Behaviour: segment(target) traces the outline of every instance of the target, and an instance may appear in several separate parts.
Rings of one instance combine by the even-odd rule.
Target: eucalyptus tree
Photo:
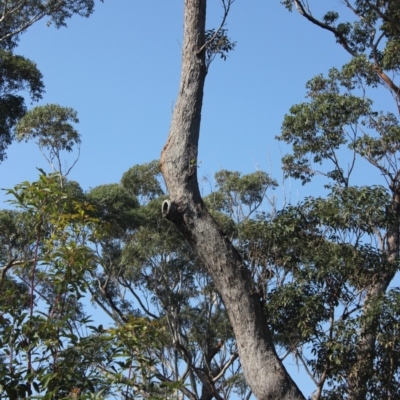
[[[71,108],[66,107],[62,107],[56,104],[47,104],[47,105],[35,107],[27,112],[18,122],[15,129],[16,135],[18,141],[26,141],[36,139],[38,147],[54,171],[60,174],[60,176],[66,177],[79,159],[80,146],[81,140],[80,135],[73,124],[77,124],[79,121],[77,117],[77,112]],[[61,159],[62,150],[70,153],[76,149],[79,154],[70,167],[63,167]]]
[[[19,119],[23,117],[27,110],[24,97],[24,93],[28,95],[31,101],[37,101],[41,99],[44,92],[43,76],[34,62],[14,53],[22,33],[35,23],[42,19],[47,19],[48,24],[58,28],[66,26],[66,21],[74,15],[88,17],[94,12],[95,0],[69,0],[65,1],[53,0],[30,0],[26,1],[16,0],[0,0],[0,7],[0,162],[5,159],[7,147],[11,144],[15,137],[15,126]]]
[[[3,161],[6,156],[5,152],[7,148],[11,143],[14,137],[14,131],[17,121],[25,114],[26,110],[25,100],[21,93],[27,92],[31,100],[34,101],[41,99],[44,91],[44,85],[42,79],[42,75],[33,62],[21,56],[15,55],[0,47],[0,161]]]
[[[84,17],[88,17],[94,12],[95,0],[29,0],[25,1],[15,0],[2,0],[0,3],[0,47],[10,50],[16,46],[22,33],[35,23],[43,19],[47,19],[48,26],[53,24],[57,29],[66,25],[66,21],[74,15],[79,15]]]
[[[179,232],[158,213],[165,198],[158,162],[133,166],[123,176],[120,184],[103,185],[92,189],[88,194],[88,199],[97,209],[95,216],[106,223],[105,230],[96,240],[97,272],[89,281],[91,294],[97,305],[118,325],[124,330],[131,317],[144,318],[155,323],[163,332],[163,346],[147,346],[145,353],[154,363],[151,374],[153,381],[168,385],[180,392],[179,398],[186,397],[195,400],[204,399],[228,399],[234,393],[241,398],[249,398],[252,393],[245,382],[238,359],[236,343],[224,306],[213,282]],[[233,240],[237,239],[236,226],[240,221],[232,219],[233,215],[222,204],[231,204],[234,209],[256,208],[255,203],[261,203],[272,181],[263,173],[241,177],[239,173],[221,171],[217,190],[206,200],[214,216],[225,228]],[[229,197],[221,188],[220,184],[237,195]],[[240,220],[246,218],[244,214],[239,216]],[[235,197],[235,205],[230,201]]]
[[[338,263],[336,272],[326,284],[335,286],[341,279],[343,287],[335,289],[337,293],[333,304],[341,304],[340,315],[331,318],[336,321],[330,324],[332,337],[326,340],[311,365],[319,385],[318,396],[326,379],[330,379],[331,395],[354,399],[377,398],[398,398],[400,389],[398,382],[399,366],[397,340],[389,339],[397,336],[398,316],[398,290],[389,288],[398,270],[399,249],[400,185],[399,157],[400,127],[398,118],[400,99],[398,76],[400,69],[397,47],[399,43],[399,3],[391,1],[342,1],[342,9],[335,7],[318,18],[313,10],[312,3],[299,0],[282,1],[290,10],[295,9],[312,24],[332,33],[337,42],[350,56],[350,61],[340,69],[330,69],[328,76],[318,75],[307,83],[307,101],[293,106],[284,121],[280,139],[292,145],[294,151],[283,159],[286,174],[307,183],[317,175],[325,176],[329,198],[309,200],[303,206],[304,223],[310,223],[324,242],[335,243],[353,254],[354,261],[334,257]],[[382,111],[376,110],[370,97],[378,92],[385,91],[394,102]],[[368,174],[370,181],[366,186],[356,187],[358,170]],[[315,219],[319,220],[320,227],[314,226]],[[328,270],[321,266],[321,276]],[[341,350],[334,346],[340,342]],[[344,262],[345,270],[339,266]]]
[[[257,399],[277,398],[284,399],[304,399],[303,395],[285,369],[276,352],[263,305],[255,289],[251,273],[244,259],[218,225],[205,206],[200,194],[197,177],[197,159],[204,85],[207,72],[207,50],[213,43],[214,34],[208,41],[205,34],[206,10],[206,0],[189,0],[184,2],[184,32],[180,89],[174,110],[168,139],[161,153],[161,169],[168,191],[169,199],[164,201],[162,207],[163,216],[173,222],[192,247],[204,268],[210,274],[224,304],[235,335],[239,355],[245,378]],[[223,1],[226,10],[232,1]]]
[[[327,160],[333,163],[332,170],[320,169],[333,183],[327,185],[332,195],[325,201],[309,201],[294,212],[304,216],[291,232],[301,246],[301,238],[324,242],[326,246],[322,253],[301,255],[308,247],[288,246],[278,260],[268,260],[279,265],[283,274],[300,280],[292,287],[284,285],[276,293],[286,290],[293,295],[291,300],[285,299],[295,307],[303,304],[303,320],[296,320],[299,328],[310,324],[306,313],[310,308],[293,297],[298,287],[302,301],[320,305],[320,311],[310,330],[319,327],[320,331],[285,344],[289,351],[315,337],[312,351],[318,356],[304,363],[317,385],[316,398],[321,398],[327,379],[331,386],[325,395],[354,398],[397,398],[397,341],[386,342],[391,335],[396,336],[396,291],[385,294],[397,270],[399,247],[399,214],[400,198],[398,162],[399,129],[397,117],[400,91],[395,81],[398,73],[399,6],[395,1],[343,1],[355,16],[349,21],[340,21],[338,11],[327,12],[319,21],[312,13],[309,2],[287,0],[283,2],[290,9],[294,6],[311,22],[331,32],[353,59],[341,70],[332,70],[327,79],[319,75],[308,84],[310,103],[294,106],[285,120],[281,139],[293,144],[294,153],[283,160],[287,174],[307,182],[317,172],[312,164]],[[237,343],[240,359],[246,379],[257,398],[304,398],[284,369],[276,353],[275,344],[286,342],[291,319],[285,314],[274,314],[269,306],[280,299],[268,292],[266,298],[272,302],[262,302],[246,259],[234,248],[231,240],[217,225],[201,199],[197,179],[197,152],[200,128],[203,89],[207,72],[207,49],[212,48],[212,41],[205,35],[206,1],[185,1],[184,40],[180,89],[173,115],[169,136],[161,155],[161,167],[170,198],[163,202],[162,214],[174,223],[193,248],[206,271],[210,274],[227,310]],[[384,177],[383,185],[358,188],[350,186],[350,176],[359,158],[363,158]],[[379,86],[387,88],[395,100],[395,112],[375,112],[365,94],[366,89]],[[351,152],[347,170],[340,164],[337,149],[347,145]],[[279,241],[270,240],[262,245],[279,253]],[[297,250],[297,271],[285,271],[286,263],[295,259]],[[336,306],[344,307],[340,318],[334,322]],[[312,283],[308,288],[310,297],[305,296],[307,274]],[[333,269],[316,271],[324,263]],[[342,320],[349,326],[348,330],[339,328]],[[325,336],[322,330],[328,326],[331,336]],[[341,351],[333,346],[340,337]],[[326,297],[322,296],[324,285],[329,286]],[[330,263],[326,256],[336,252]],[[298,350],[297,357],[302,358],[305,354]],[[347,363],[343,357],[346,353],[350,357]],[[310,301],[320,297],[320,303]],[[344,264],[346,272],[340,270]]]

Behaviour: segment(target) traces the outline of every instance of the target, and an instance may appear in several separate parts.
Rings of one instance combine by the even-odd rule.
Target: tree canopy
[[[53,25],[58,28],[67,26],[66,21],[74,15],[88,17],[93,13],[95,4],[94,0],[42,0],[16,1],[2,0],[0,4],[0,125],[0,162],[6,158],[6,150],[15,137],[15,125],[25,114],[27,110],[24,94],[28,96],[31,101],[39,101],[44,93],[43,77],[34,62],[22,56],[13,54],[22,33],[36,22],[44,18],[48,18],[48,25]],[[30,120],[35,115],[42,112],[43,108],[30,112]],[[71,115],[75,111],[70,110],[70,118],[77,120],[75,115]],[[55,105],[45,108],[50,112],[49,107],[53,108],[53,114]]]
[[[337,11],[328,11],[318,20],[310,3],[300,0],[281,1],[290,10],[296,10],[311,23],[330,32],[351,57],[345,65],[314,77],[306,83],[305,100],[292,106],[284,118],[279,139],[292,149],[282,159],[284,175],[310,185],[321,175],[324,181],[321,194],[279,207],[273,194],[279,182],[263,170],[247,173],[222,169],[214,174],[209,192],[202,196],[198,184],[198,151],[204,84],[216,56],[223,58],[236,46],[227,36],[226,23],[233,0],[222,0],[223,16],[220,27],[206,31],[206,0],[186,0],[181,86],[172,119],[169,137],[159,160],[133,166],[122,174],[120,182],[107,183],[85,190],[62,169],[60,151],[79,151],[81,137],[76,127],[77,111],[53,103],[27,110],[21,92],[26,92],[36,101],[45,93],[41,74],[32,62],[13,53],[21,32],[38,19],[47,17],[58,27],[74,14],[87,16],[93,12],[93,1],[43,2],[3,2],[4,32],[0,38],[0,100],[6,103],[0,113],[4,118],[2,157],[15,132],[19,140],[35,139],[54,171],[48,174],[41,169],[37,182],[23,182],[7,191],[14,208],[0,211],[0,399],[80,399],[187,398],[191,400],[260,399],[395,399],[400,397],[400,290],[392,285],[399,268],[400,233],[399,106],[398,71],[399,5],[388,1],[343,1],[354,18],[344,21]],[[316,386],[312,393],[302,393],[284,366],[290,356]],[[377,110],[372,99],[376,88],[389,91],[394,101],[392,109]],[[358,185],[357,171],[377,171],[379,179]]]

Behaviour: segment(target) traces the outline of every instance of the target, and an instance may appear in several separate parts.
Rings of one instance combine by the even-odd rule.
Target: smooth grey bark
[[[200,195],[197,178],[197,153],[199,137],[204,84],[207,71],[205,63],[205,51],[199,52],[205,42],[206,0],[185,0],[184,21],[184,38],[180,87],[167,142],[161,154],[161,168],[171,200],[164,201],[162,211],[164,216],[172,221],[192,246],[206,269],[213,279],[226,307],[236,338],[240,360],[246,380],[255,396],[260,400],[272,399],[283,400],[305,399],[300,391],[285,369],[276,353],[268,327],[262,304],[254,288],[250,274],[240,255],[205,208]]]

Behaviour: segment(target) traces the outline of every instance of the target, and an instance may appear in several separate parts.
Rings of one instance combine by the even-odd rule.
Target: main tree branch
[[[236,338],[240,360],[247,381],[256,397],[260,400],[275,399],[279,400],[298,399],[304,400],[304,397],[284,368],[275,351],[262,304],[258,296],[254,293],[251,275],[241,256],[208,212],[201,199],[197,177],[197,158],[204,84],[207,71],[204,51],[200,52],[205,42],[206,0],[185,0],[184,21],[184,34],[180,88],[172,119],[168,140],[161,154],[161,168],[170,197],[162,206],[163,216],[172,221],[194,249],[204,267],[211,276],[222,298],[231,322]]]

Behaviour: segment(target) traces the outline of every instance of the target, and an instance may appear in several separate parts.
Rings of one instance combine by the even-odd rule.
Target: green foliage
[[[213,376],[217,376],[220,366],[228,363],[230,354],[236,361],[237,355],[232,330],[225,310],[211,280],[203,270],[191,248],[172,224],[161,216],[160,209],[165,198],[162,194],[158,162],[134,166],[123,175],[122,185],[108,185],[93,189],[87,196],[100,211],[103,207],[105,212],[96,214],[100,220],[110,223],[109,215],[124,215],[125,209],[131,211],[135,222],[127,228],[126,222],[130,217],[112,218],[116,230],[102,231],[95,241],[98,252],[97,270],[89,287],[94,301],[107,312],[123,331],[129,326],[131,320],[146,317],[141,321],[150,321],[157,326],[161,341],[146,342],[144,354],[152,360],[153,375],[163,383],[159,387],[154,378],[150,379],[153,395],[160,396],[163,389],[178,390],[185,394],[185,390],[198,391],[196,387],[206,383],[197,383],[197,379],[206,379],[221,390],[231,390],[239,385],[235,379],[224,379],[237,373],[238,365],[232,362],[232,367],[214,383],[201,372],[206,368],[210,370]],[[243,177],[230,188],[245,199],[261,202],[262,194],[269,182],[265,175],[258,173]],[[126,207],[118,200],[108,202],[99,199],[108,199],[107,192],[122,189],[133,198],[140,198],[139,204]],[[218,220],[225,221],[226,230],[233,236],[235,231],[235,224],[229,216],[220,211],[213,209],[213,214]],[[145,383],[142,376],[136,375],[135,380]],[[244,384],[243,397],[249,392]],[[217,191],[223,196],[232,195]],[[261,193],[256,194],[256,187]]]
[[[76,111],[70,108],[66,108],[55,104],[48,104],[44,106],[37,106],[26,113],[18,122],[16,126],[16,132],[18,141],[34,139],[37,139],[37,143],[44,156],[55,172],[61,173],[59,175],[67,176],[79,158],[79,153],[78,157],[69,169],[63,171],[61,156],[62,151],[72,152],[74,146],[78,147],[78,152],[81,142],[80,135],[71,123],[75,124],[79,122]],[[48,152],[47,156],[44,150]]]
[[[399,346],[400,302],[399,289],[391,289],[381,301],[376,304],[372,312],[375,313],[379,322],[377,338],[377,357],[374,364],[374,378],[370,385],[369,390],[377,397],[383,398],[387,393],[391,393],[397,398],[400,394],[400,390],[398,382],[398,372],[400,368]]]
[[[192,250],[173,226],[159,214],[165,196],[156,197],[158,169],[149,174],[147,165],[129,170],[134,172],[129,189],[118,184],[98,186],[85,195],[76,182],[61,181],[57,175],[41,175],[39,182],[21,184],[11,191],[23,211],[4,211],[0,214],[2,266],[12,265],[4,274],[2,291],[10,300],[0,303],[3,326],[1,348],[3,357],[0,363],[1,381],[8,397],[33,390],[45,398],[67,398],[73,394],[82,398],[115,396],[163,398],[197,388],[206,379],[201,371],[208,369],[211,377],[220,376],[212,383],[217,391],[246,397],[248,390],[237,362],[235,339],[226,312],[212,281],[205,273]],[[374,380],[369,381],[377,396],[387,392],[396,393],[396,366],[390,372],[381,365],[390,361],[394,367],[398,361],[391,353],[397,349],[396,333],[398,296],[391,293],[364,314],[362,292],[381,275],[394,268],[385,254],[367,243],[377,230],[384,231],[390,227],[394,216],[386,212],[392,200],[389,191],[382,186],[360,187],[334,187],[327,198],[309,198],[302,203],[271,214],[259,211],[277,183],[262,171],[245,175],[227,170],[216,173],[216,189],[204,202],[240,251],[254,278],[254,290],[264,305],[273,337],[279,351],[291,353],[318,379],[328,371],[326,396],[346,395],[348,388],[346,379],[357,358],[357,343],[361,329],[379,329],[379,356],[374,359]],[[89,292],[94,303],[103,309],[115,324],[111,329],[91,326],[83,307]],[[13,374],[7,368],[11,355],[16,359]],[[25,373],[30,356],[34,372]],[[232,365],[220,377],[221,366]],[[32,309],[32,286],[35,300]],[[133,192],[141,196],[140,204]]]
[[[262,171],[258,171],[253,173],[241,176],[241,172],[222,170],[215,174],[215,180],[218,187],[218,191],[211,194],[205,198],[205,204],[214,210],[222,212],[226,214],[237,222],[246,218],[256,211],[263,201],[268,189],[272,189],[277,186],[277,182]]]
[[[288,354],[292,353],[299,363],[310,371],[317,383],[325,375],[324,381],[331,387],[326,395],[346,397],[348,390],[348,376],[358,358],[358,345],[361,330],[371,332],[377,322],[385,313],[375,307],[364,312],[364,299],[361,295],[371,284],[393,268],[385,253],[362,242],[369,241],[366,235],[374,236],[373,227],[382,222],[385,206],[380,204],[375,211],[369,200],[376,194],[378,203],[380,188],[355,188],[351,187],[342,192],[334,193],[326,199],[307,199],[304,203],[284,209],[269,223],[253,228],[251,232],[244,230],[244,236],[251,239],[246,247],[249,261],[261,264],[257,271],[263,272],[261,266],[268,265],[272,273],[264,275],[262,288],[265,292],[265,308],[274,337],[274,342]],[[390,374],[370,381],[371,386],[385,384],[387,378],[396,380],[397,373],[394,368]],[[386,304],[387,311],[396,304],[391,299],[392,305]],[[387,194],[382,189],[383,199],[389,200]],[[382,329],[391,331],[392,327],[388,324]],[[382,352],[374,361],[379,363]],[[379,398],[386,398],[381,394]],[[367,325],[366,318],[370,321]]]
[[[399,4],[389,1],[374,2],[369,0],[343,2],[355,18],[348,23],[337,10],[327,11],[319,21],[313,14],[309,4],[301,0],[282,1],[290,11],[295,6],[300,13],[317,26],[333,33],[337,41],[351,56],[351,60],[340,69],[331,69],[326,77],[319,74],[307,83],[307,101],[293,106],[285,117],[279,139],[291,145],[293,151],[283,158],[284,173],[308,184],[316,174],[327,177],[327,198],[308,198],[301,204],[284,209],[272,223],[274,233],[270,246],[273,250],[271,263],[281,263],[286,272],[278,277],[288,279],[268,293],[266,311],[271,318],[271,328],[282,346],[294,355],[314,379],[321,399],[351,398],[382,399],[399,397],[398,375],[400,370],[395,348],[398,344],[391,339],[398,326],[397,289],[388,291],[389,286],[398,271],[399,243],[398,239],[400,210],[398,206],[400,189],[398,162],[399,156],[399,122],[397,114],[400,102],[399,92],[396,80],[400,66],[397,48],[399,40]],[[367,93],[376,94],[372,89],[381,87],[390,91],[395,101],[396,112],[373,110],[373,101],[367,98]],[[360,167],[364,177],[375,171],[384,179],[380,182],[370,182],[369,186],[357,187],[351,184],[354,173]],[[304,349],[311,348],[311,355]]]
[[[81,311],[79,300],[85,293],[84,275],[88,272],[93,264],[93,252],[85,245],[95,231],[96,221],[88,215],[89,206],[70,197],[61,189],[59,176],[42,174],[37,182],[31,183],[25,182],[8,191],[15,198],[14,203],[21,211],[2,211],[1,222],[7,225],[7,230],[2,231],[3,268],[0,284],[3,299],[7,298],[7,302],[1,301],[0,312],[2,316],[0,351],[4,362],[0,369],[0,380],[3,392],[10,398],[16,398],[42,394],[42,398],[65,398],[72,389],[93,391],[89,384],[90,368],[91,362],[81,359],[82,363],[76,363],[76,359],[70,356],[73,348],[79,345],[79,337],[72,327],[87,324],[88,319]],[[46,313],[39,304],[44,303],[48,306]]]
[[[12,95],[23,90],[27,90],[32,100],[35,101],[41,99],[44,88],[42,80],[42,75],[33,62],[21,56],[15,55],[8,51],[0,49],[0,89],[2,96]]]
[[[206,50],[206,65],[209,66],[212,61],[218,56],[225,61],[227,57],[229,52],[233,51],[236,46],[236,42],[231,41],[227,34],[228,30],[223,28],[218,30],[212,29],[205,31],[205,42],[208,43]]]
[[[70,152],[75,144],[81,144],[80,136],[71,123],[78,123],[77,113],[73,109],[64,107],[54,104],[49,104],[44,106],[38,106],[29,111],[18,123],[16,127],[17,137],[19,141],[24,140],[26,141],[33,138],[37,138],[39,147],[47,149],[54,153],[63,150]]]
[[[5,152],[14,138],[14,129],[18,121],[23,117],[26,112],[25,102],[21,92],[27,92],[32,101],[36,101],[42,98],[44,90],[42,75],[33,62],[21,56],[12,53],[17,44],[21,34],[34,23],[45,17],[48,17],[48,25],[52,24],[58,28],[66,25],[66,21],[75,14],[87,17],[94,11],[94,0],[69,0],[65,1],[51,0],[29,0],[27,1],[0,1],[1,22],[0,27],[0,163],[6,157]],[[42,139],[38,141],[41,146],[51,149],[53,153],[55,148],[71,151],[72,145],[81,143],[79,136],[67,121],[78,122],[75,111],[57,106],[49,105],[30,112],[19,132],[20,137],[27,134],[35,136],[42,135]],[[51,154],[50,159],[55,155]]]
[[[135,209],[139,206],[136,196],[132,195],[129,191],[119,184],[110,184],[106,185],[102,185],[92,189],[87,196],[88,200],[96,207],[95,215],[113,229],[115,233],[119,232],[123,233],[127,230],[131,230],[135,228],[136,222],[136,218]]]
[[[97,203],[104,208],[99,213],[85,198],[79,186],[73,182],[65,182],[62,186],[58,174],[46,175],[42,173],[39,180],[33,183],[25,182],[8,191],[14,198],[13,202],[21,211],[1,211],[0,216],[0,226],[4,227],[0,234],[2,266],[0,284],[1,297],[0,306],[0,398],[15,398],[35,396],[42,399],[91,398],[102,398],[124,392],[126,398],[141,396],[158,398],[176,390],[181,386],[177,382],[160,385],[152,381],[150,372],[154,365],[153,356],[147,348],[158,349],[163,347],[163,324],[143,318],[127,316],[123,327],[108,330],[91,326],[83,307],[92,279],[96,276],[97,264],[101,260],[92,247],[106,235],[106,245],[111,230],[104,230],[104,222],[113,224],[126,223],[121,218],[111,219],[108,205],[113,205],[115,214],[125,207],[138,206],[136,199],[120,186],[94,191]],[[111,194],[116,202],[106,203]]]
[[[151,200],[163,194],[163,190],[159,181],[161,174],[159,162],[157,159],[152,162],[134,166],[124,173],[121,180],[122,186],[143,201]]]
[[[57,29],[66,25],[66,21],[75,14],[85,17],[90,16],[94,10],[94,0],[67,0],[61,2],[57,0],[29,0],[21,3],[14,1],[0,1],[0,11],[2,15],[2,22],[0,30],[0,45],[4,48],[12,49],[17,44],[20,34],[33,24],[43,18],[48,17],[48,25],[53,24]]]
[[[397,172],[396,160],[399,153],[399,121],[393,113],[376,112],[371,109],[372,101],[352,95],[349,91],[354,90],[354,85],[349,76],[349,63],[340,72],[336,69],[330,70],[328,79],[318,75],[307,83],[309,102],[296,105],[290,109],[290,114],[285,116],[282,128],[282,134],[277,138],[293,145],[293,153],[284,157],[283,164],[286,175],[302,180],[303,184],[309,182],[315,174],[323,174],[340,186],[347,186],[357,158],[362,157],[379,170],[390,182]],[[346,172],[341,166],[339,151],[346,147],[350,150],[349,165]],[[330,162],[334,169],[324,170],[318,169],[318,165],[326,161]],[[350,72],[354,75],[358,72]]]
[[[293,145],[293,153],[284,157],[283,162],[283,167],[287,175],[302,180],[303,184],[309,182],[318,171],[314,169],[314,164],[319,164],[328,159],[333,165],[334,169],[323,173],[341,185],[347,185],[352,168],[349,168],[348,173],[342,169],[338,163],[339,158],[337,152],[342,146],[347,144],[350,148],[354,148],[354,144],[357,139],[358,127],[368,125],[371,129],[377,115],[371,109],[371,100],[357,97],[348,93],[349,83],[344,73],[332,68],[327,79],[320,75],[307,82],[307,97],[311,100],[307,103],[302,103],[291,107],[290,114],[286,115],[282,127],[282,134],[277,138]],[[341,88],[347,91],[341,94]]]
[[[22,91],[27,91],[32,101],[36,101],[40,99],[44,90],[44,86],[42,80],[42,75],[33,62],[21,56],[14,55],[8,51],[0,49],[0,145],[0,161],[4,161],[6,148],[12,141],[14,137],[14,128],[17,121],[26,113],[26,108],[24,99],[19,93]]]
[[[302,0],[286,0],[281,1],[291,12],[294,6],[313,23],[333,33],[337,41],[341,45],[354,57],[365,53],[369,58],[371,63],[387,71],[395,71],[400,67],[397,48],[399,37],[399,32],[398,28],[399,8],[398,3],[388,0],[377,2],[369,0],[346,1],[345,4],[356,18],[351,21],[342,20],[341,15],[336,11],[327,11],[320,20],[314,19],[307,3]]]
[[[70,0],[66,1],[50,0],[30,0],[21,2],[15,1],[0,1],[0,10],[2,17],[0,27],[0,162],[6,158],[6,150],[14,138],[14,129],[18,121],[23,117],[26,112],[25,102],[21,92],[27,92],[32,101],[36,101],[42,98],[44,90],[43,78],[35,63],[21,56],[15,55],[12,51],[17,45],[20,35],[33,24],[44,17],[48,17],[48,23],[53,24],[58,28],[66,25],[66,20],[76,14],[87,17],[94,11],[94,0]],[[39,134],[43,135],[40,145],[51,149],[54,153],[55,144],[70,152],[71,146],[80,142],[79,135],[67,124],[60,125],[63,114],[66,122],[70,120],[77,123],[76,114],[73,110],[62,108],[58,106],[47,106],[47,110],[42,107],[30,114],[26,121],[28,125],[23,126],[18,134],[23,135],[28,133],[35,136]],[[50,133],[48,123],[51,119],[54,127],[55,122],[54,118],[58,119],[58,137],[56,138],[55,132]],[[41,126],[43,130],[46,123],[47,132],[31,131]],[[51,141],[49,135],[54,137]]]
[[[400,296],[397,288],[386,290],[398,269],[400,204],[399,155],[400,132],[397,113],[376,111],[366,92],[385,84],[400,105],[399,91],[394,80],[399,72],[399,5],[393,1],[346,1],[356,18],[347,22],[337,10],[327,11],[319,21],[311,15],[307,1],[282,1],[290,9],[295,7],[312,22],[333,33],[337,41],[353,56],[341,69],[332,68],[327,76],[319,75],[307,82],[307,100],[292,107],[284,120],[280,139],[291,145],[293,150],[283,161],[286,175],[309,183],[317,173],[326,176],[326,198],[310,198],[279,211],[270,192],[279,185],[264,171],[247,174],[222,169],[215,176],[215,190],[204,199],[205,206],[240,253],[253,278],[252,292],[263,305],[277,351],[284,357],[291,354],[315,381],[319,399],[357,398],[374,399],[398,398],[400,362],[398,337]],[[165,199],[158,160],[147,164],[133,166],[122,177],[121,184],[101,185],[84,194],[79,184],[59,175],[42,175],[36,183],[25,182],[10,191],[19,210],[0,212],[0,398],[28,398],[34,396],[45,399],[88,398],[142,398],[209,397],[236,394],[245,399],[249,392],[237,359],[236,343],[225,308],[210,277],[205,273],[196,255],[173,226],[159,214]],[[55,105],[37,107],[27,113],[19,91],[28,91],[33,101],[39,99],[43,90],[42,77],[32,62],[10,54],[23,30],[36,20],[47,16],[59,28],[75,13],[87,16],[93,11],[93,1],[46,2],[25,1],[19,13],[5,13],[1,33],[0,123],[4,126],[3,153],[12,138],[15,124],[19,140],[37,139],[40,147],[50,150],[50,160],[80,144],[80,137],[73,124],[78,123],[76,111]],[[205,32],[206,66],[217,56],[225,59],[235,46],[224,28]],[[385,180],[355,187],[351,177],[359,162],[377,170]],[[104,312],[112,327],[92,326],[86,310],[89,300]]]

